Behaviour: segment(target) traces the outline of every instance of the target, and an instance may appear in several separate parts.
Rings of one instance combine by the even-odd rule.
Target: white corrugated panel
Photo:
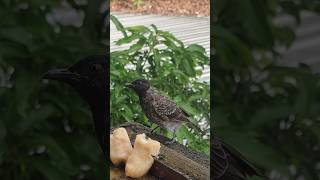
[[[152,24],[156,25],[159,29],[170,32],[173,34],[185,44],[198,44],[204,47],[209,57],[210,51],[210,18],[208,17],[171,16],[151,15],[125,14],[121,13],[111,13],[117,17],[122,24],[126,27],[130,26],[141,25],[149,26]],[[121,33],[117,31],[113,23],[111,22],[110,30],[111,48],[110,46],[111,52],[125,49],[129,47],[129,45],[123,46],[116,46],[113,42],[122,37]],[[201,81],[210,82],[210,68],[206,67],[203,72],[203,75],[198,79]]]

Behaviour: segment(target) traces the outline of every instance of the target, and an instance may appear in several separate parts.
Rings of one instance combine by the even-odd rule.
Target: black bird
[[[109,111],[108,104],[107,93],[109,92],[108,85],[108,72],[107,57],[104,55],[96,55],[87,57],[79,61],[68,69],[58,69],[50,70],[44,74],[44,78],[47,79],[56,80],[64,82],[72,86],[88,104],[91,110],[95,128],[96,134],[98,138],[99,143],[105,156],[106,160],[108,160],[109,139],[107,131],[107,116]]]
[[[210,155],[211,161],[212,172],[211,174],[213,179],[216,180],[245,180],[249,177],[254,176],[259,176],[264,178],[267,179],[266,177],[261,174],[255,166],[248,161],[245,157],[232,147],[229,145],[225,143],[218,138],[214,136],[211,142],[211,150],[210,148],[211,157]]]
[[[132,89],[136,92],[139,97],[141,107],[148,119],[152,122],[163,128],[173,131],[173,138],[169,143],[174,141],[176,129],[180,127],[182,123],[185,123],[193,128],[203,134],[202,130],[190,121],[190,116],[185,110],[178,106],[175,102],[171,100],[167,97],[160,94],[155,88],[151,86],[149,81],[144,79],[138,79],[126,85],[128,87]]]

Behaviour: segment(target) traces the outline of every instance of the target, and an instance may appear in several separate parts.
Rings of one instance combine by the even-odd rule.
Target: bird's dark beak
[[[80,80],[80,76],[78,74],[68,71],[70,70],[64,69],[52,69],[54,70],[50,70],[43,75],[43,78],[46,79],[62,81],[67,82],[79,81]]]
[[[131,83],[127,83],[124,85],[128,88],[133,88],[134,87]]]

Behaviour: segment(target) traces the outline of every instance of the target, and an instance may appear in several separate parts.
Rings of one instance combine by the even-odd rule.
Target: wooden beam
[[[206,180],[210,179],[210,160],[208,156],[202,153],[196,152],[189,149],[182,145],[177,143],[173,143],[169,145],[164,145],[164,142],[168,141],[169,139],[163,136],[156,134],[151,134],[151,129],[140,124],[136,123],[128,123],[120,126],[126,128],[132,144],[134,144],[134,140],[137,134],[145,133],[149,137],[160,142],[161,146],[159,157],[157,160],[155,157],[155,161],[149,173],[141,179],[151,180],[152,179],[172,179],[176,180],[185,179],[189,179]],[[110,174],[117,174],[116,178],[125,179],[124,171],[124,167],[117,168],[112,165]]]

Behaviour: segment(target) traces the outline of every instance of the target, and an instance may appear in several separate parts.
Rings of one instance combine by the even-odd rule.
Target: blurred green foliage
[[[149,126],[150,124],[141,109],[137,95],[130,90],[125,88],[125,84],[140,78],[149,79],[152,85],[161,91],[165,95],[170,97],[177,102],[177,104],[183,108],[192,115],[195,122],[201,120],[206,123],[205,130],[209,129],[208,124],[210,108],[210,100],[209,84],[197,81],[196,78],[200,76],[205,65],[209,65],[209,58],[206,54],[205,49],[199,45],[193,44],[186,46],[171,33],[158,29],[154,24],[149,28],[145,26],[141,26],[125,27],[118,21],[116,17],[111,15],[111,19],[119,32],[120,30],[124,37],[116,41],[116,45],[132,44],[129,48],[121,51],[116,51],[111,53],[110,77],[111,81],[110,87],[111,91],[110,108],[111,106],[111,125],[116,126],[125,122],[139,122]],[[189,146],[194,149],[202,152],[209,153],[209,140],[200,137],[190,132],[186,127],[182,127],[177,132],[177,137],[180,142],[186,137],[189,141]]]
[[[0,179],[6,180],[37,179],[62,180],[71,179],[103,179],[106,174],[106,168],[104,164],[101,151],[94,134],[90,112],[87,106],[69,86],[53,82],[43,81],[40,76],[50,68],[69,66],[80,58],[89,54],[106,53],[106,49],[109,42],[109,34],[106,16],[108,12],[106,10],[102,12],[102,3],[108,3],[101,0],[93,0],[82,2],[70,0],[65,1],[49,0],[44,1],[34,0],[22,1],[0,0],[0,104]],[[66,20],[68,13],[76,14],[73,19]]]
[[[138,8],[143,2],[143,0],[132,0],[132,3],[135,8]]]
[[[236,147],[253,162],[266,169],[272,179],[306,179],[315,180],[320,178],[319,164],[320,160],[320,149],[319,145],[320,139],[320,85],[319,76],[312,73],[307,65],[302,64],[298,67],[286,67],[278,65],[282,55],[278,52],[279,47],[289,47],[294,42],[295,34],[291,27],[282,25],[275,25],[271,19],[280,15],[288,15],[294,17],[298,26],[301,19],[301,10],[309,10],[319,12],[320,8],[319,1],[259,0],[215,0],[212,5],[213,9],[212,24],[213,40],[212,44],[214,48],[212,56],[214,69],[211,81],[214,85],[213,94],[213,121],[211,126],[216,135],[220,136],[225,140]]]

